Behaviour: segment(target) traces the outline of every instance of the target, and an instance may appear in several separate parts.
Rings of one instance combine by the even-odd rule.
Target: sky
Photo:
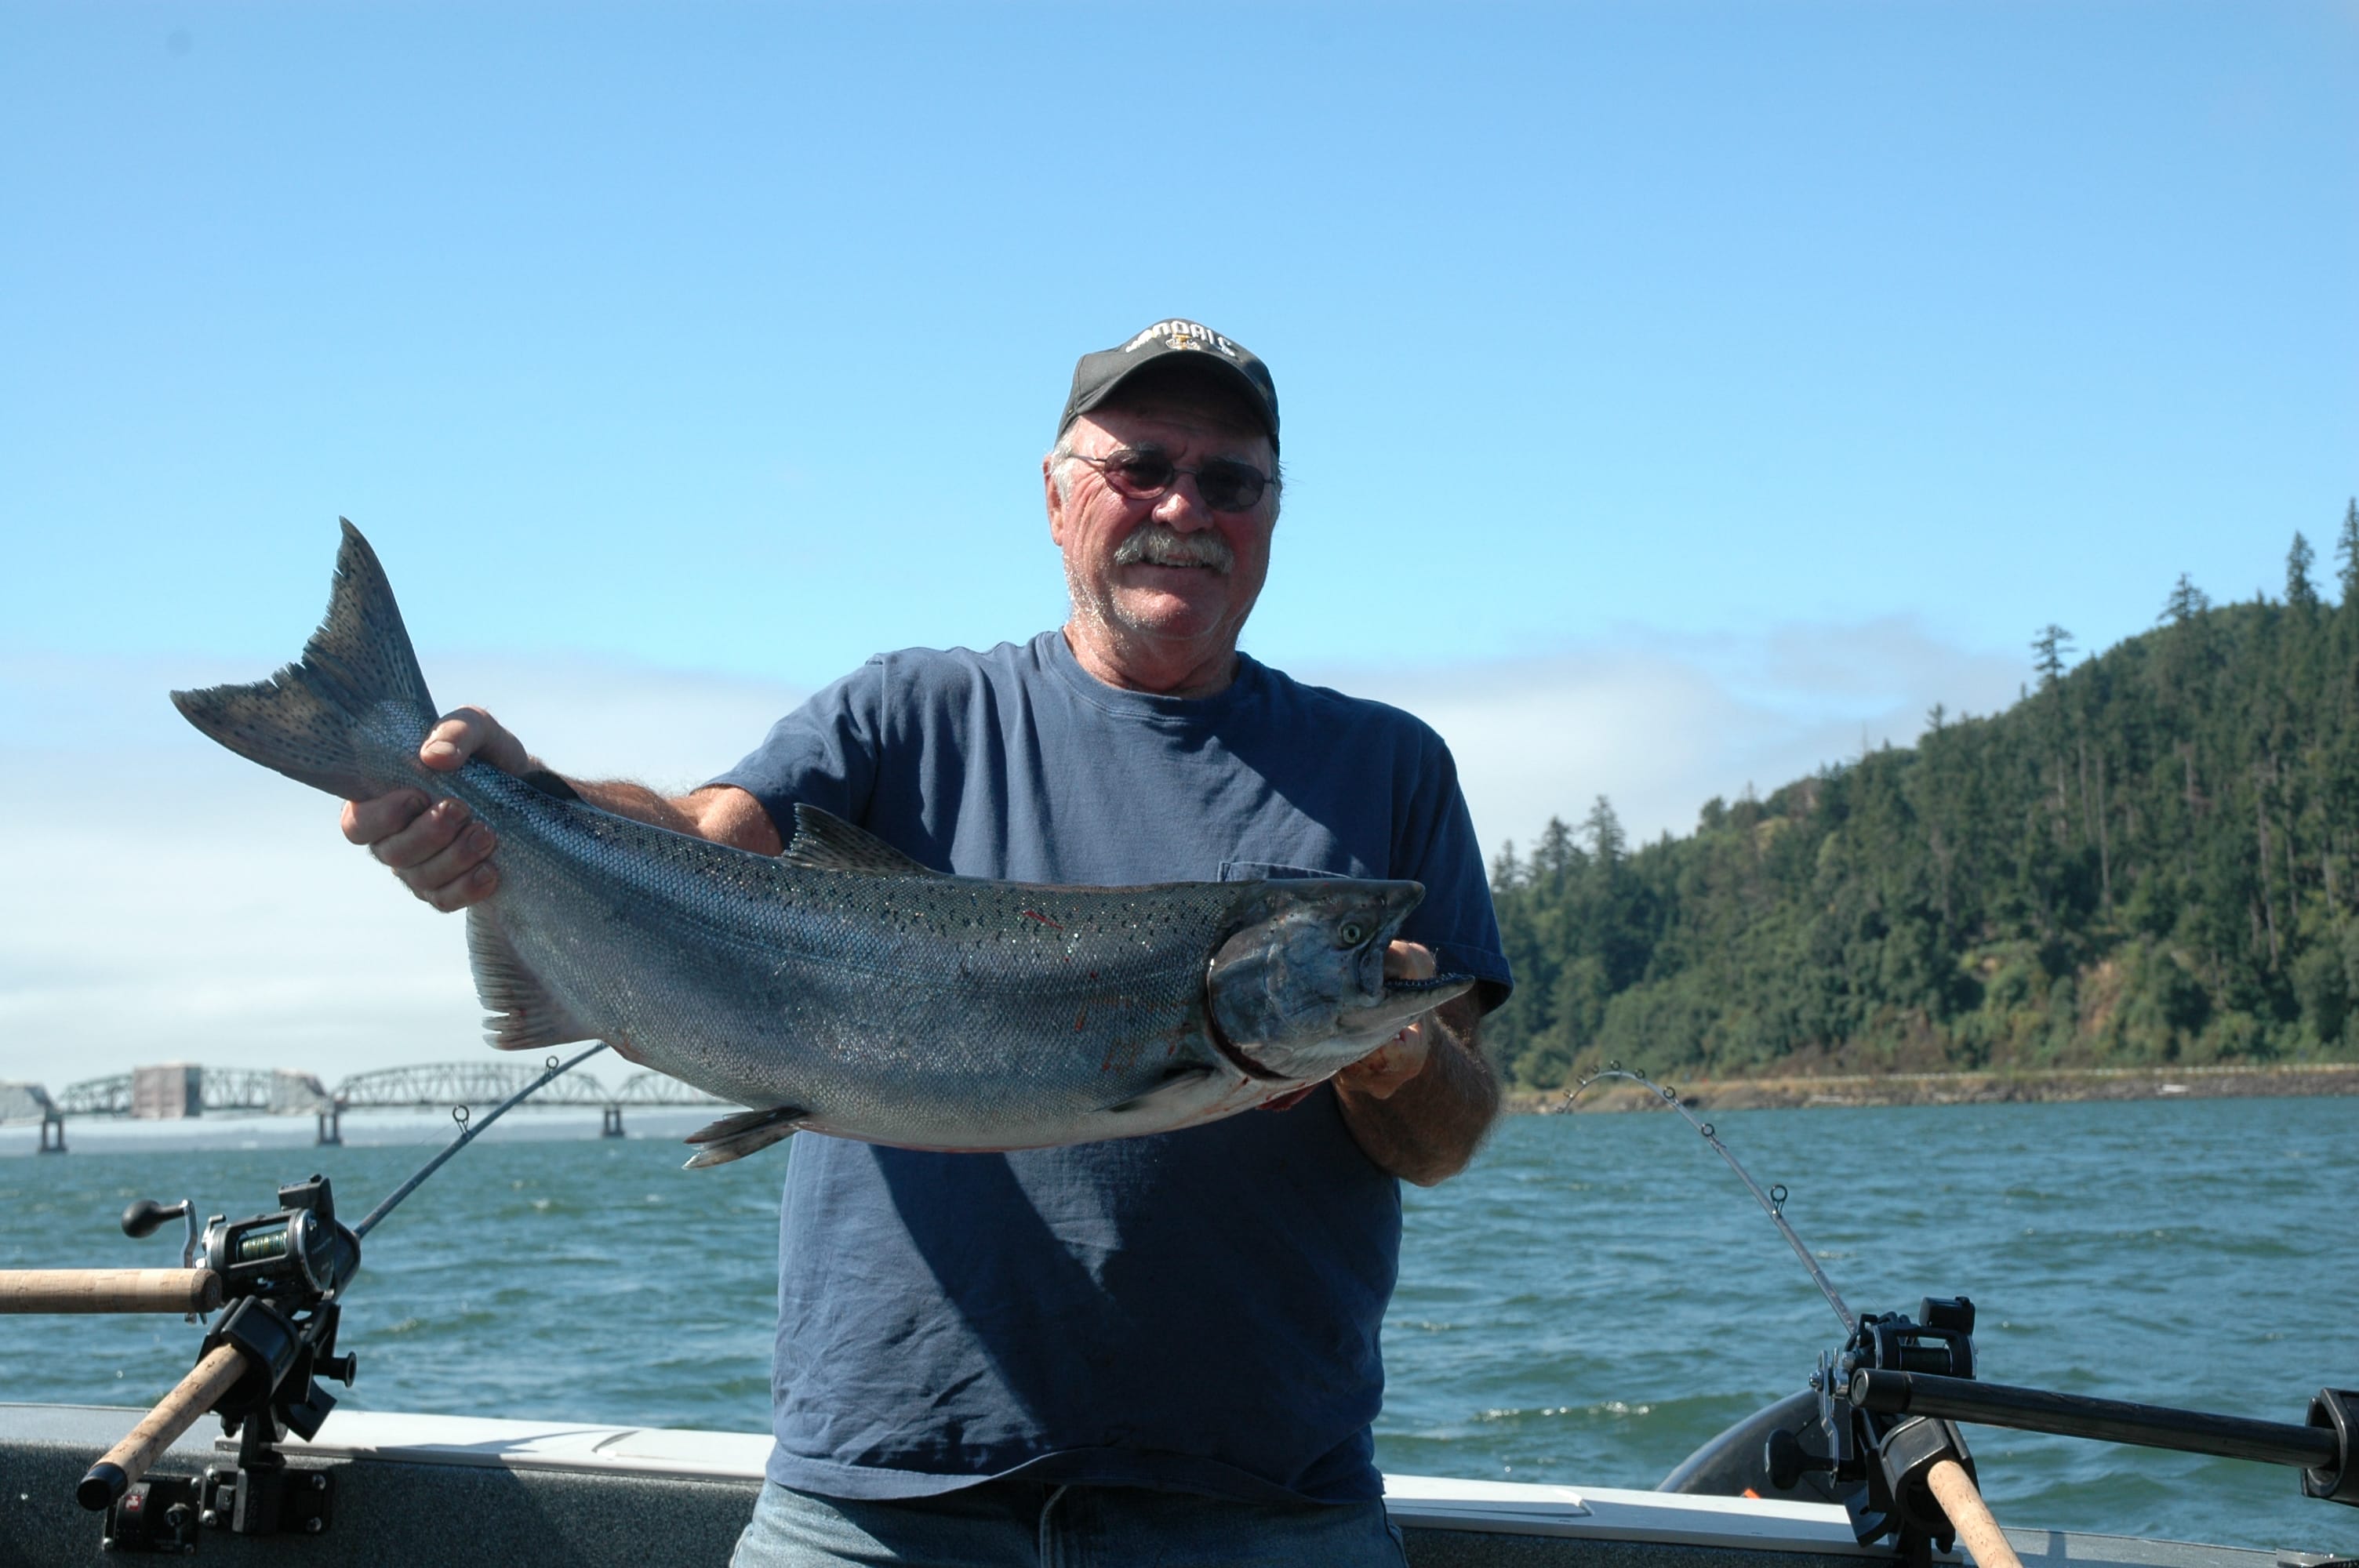
[[[2277,592],[2295,530],[2330,557],[2359,450],[2359,5],[896,5],[0,4],[0,1076],[59,1083],[159,1059],[345,1072],[478,1050],[458,927],[413,906],[333,830],[333,803],[212,748],[164,705],[167,688],[258,676],[293,655],[321,611],[340,514],[365,529],[387,565],[438,699],[487,705],[560,770],[687,786],[732,763],[791,704],[879,649],[1020,640],[1062,615],[1038,471],[1075,357],[1175,314],[1211,323],[1272,366],[1284,410],[1288,498],[1248,651],[1295,674],[1411,708],[1451,742],[1486,846],[1610,797],[1636,838],[1688,830],[1699,807],[1917,734],[1928,708],[1992,712],[2029,676],[2029,636],[2056,621],[2088,652],[2148,628],[2180,572],[2220,600]]]

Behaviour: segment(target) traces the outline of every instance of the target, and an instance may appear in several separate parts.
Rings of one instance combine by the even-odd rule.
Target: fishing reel
[[[278,1189],[278,1210],[234,1221],[220,1215],[211,1216],[200,1234],[188,1198],[169,1206],[142,1198],[127,1207],[121,1222],[125,1235],[137,1238],[150,1235],[169,1218],[184,1218],[190,1234],[182,1251],[183,1267],[206,1267],[219,1278],[225,1300],[256,1296],[299,1307],[337,1292],[358,1268],[358,1239],[335,1221],[331,1184],[326,1177],[316,1174],[305,1182]]]
[[[1840,1351],[1821,1354],[1810,1385],[1818,1396],[1816,1424],[1770,1433],[1764,1450],[1765,1467],[1773,1485],[1790,1491],[1810,1473],[1825,1474],[1863,1545],[1890,1535],[1897,1552],[1913,1564],[1928,1563],[1933,1552],[1950,1552],[1956,1529],[1931,1486],[1931,1470],[1943,1460],[1953,1462],[1973,1479],[1974,1465],[1958,1428],[1949,1421],[1874,1412],[1850,1399],[1856,1375],[1867,1371],[1923,1373],[1964,1379],[1974,1377],[1973,1306],[1969,1298],[1924,1298],[1914,1319],[1904,1314],[1863,1314]]]
[[[221,1416],[224,1434],[241,1439],[234,1465],[210,1467],[200,1482],[138,1481],[135,1469],[110,1457],[92,1466],[75,1494],[85,1508],[109,1509],[107,1540],[118,1546],[192,1544],[191,1520],[245,1535],[325,1530],[332,1495],[328,1474],[310,1471],[298,1489],[277,1446],[291,1431],[307,1440],[316,1434],[337,1401],[318,1382],[324,1377],[350,1386],[356,1374],[356,1357],[335,1352],[341,1307],[337,1297],[359,1268],[360,1244],[355,1232],[337,1222],[330,1180],[318,1174],[278,1190],[277,1210],[235,1220],[213,1215],[198,1235],[188,1201],[167,1206],[145,1199],[129,1206],[121,1223],[126,1235],[144,1238],[175,1217],[189,1224],[183,1262],[211,1272],[225,1311],[201,1342],[198,1368],[175,1394]]]

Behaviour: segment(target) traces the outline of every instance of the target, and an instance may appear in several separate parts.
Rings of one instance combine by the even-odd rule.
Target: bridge
[[[173,1119],[209,1116],[314,1116],[319,1144],[341,1144],[342,1115],[351,1111],[420,1110],[497,1103],[524,1088],[545,1070],[540,1061],[480,1060],[375,1069],[349,1076],[331,1089],[315,1075],[281,1069],[207,1068],[192,1064],[171,1064],[79,1081],[52,1096],[41,1084],[0,1081],[0,1125],[39,1123],[42,1152],[63,1152],[65,1118]],[[518,1109],[599,1107],[603,1136],[622,1136],[624,1108],[717,1107],[733,1104],[653,1071],[633,1071],[612,1088],[586,1070],[577,1069],[546,1086]]]

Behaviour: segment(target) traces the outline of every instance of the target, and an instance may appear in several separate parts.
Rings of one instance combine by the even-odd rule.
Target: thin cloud
[[[0,665],[0,721],[22,741],[0,785],[0,857],[10,896],[0,900],[0,1077],[63,1084],[158,1061],[301,1068],[331,1080],[367,1067],[465,1057],[484,1049],[459,921],[426,911],[337,833],[333,801],[234,757],[190,730],[162,699],[168,687],[254,677],[255,669],[20,658]],[[1528,843],[1551,815],[1576,819],[1600,793],[1611,797],[1635,838],[1687,830],[1705,798],[1767,789],[1870,744],[1913,739],[1933,703],[1984,712],[2013,697],[2021,661],[1956,646],[1904,619],[1699,640],[1636,628],[1546,657],[1416,671],[1301,673],[1419,712],[1453,745],[1482,841]],[[482,701],[560,770],[687,787],[735,762],[803,694],[775,684],[611,664],[429,657],[441,699]]]
[[[1608,796],[1634,839],[1690,830],[1706,799],[1736,797],[1748,784],[1764,792],[1874,745],[1910,743],[1921,731],[1930,707],[1988,712],[2013,698],[2024,675],[2019,660],[1949,643],[1911,618],[1893,617],[1844,625],[1788,624],[1757,635],[1685,636],[1637,627],[1549,656],[1420,671],[1329,672],[1332,684],[1405,707],[1430,722],[1452,747],[1478,834],[1485,845],[1529,844],[1552,816],[1577,822],[1599,795]]]

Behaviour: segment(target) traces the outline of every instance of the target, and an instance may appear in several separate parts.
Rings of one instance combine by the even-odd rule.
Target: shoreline
[[[1684,1106],[1714,1110],[2269,1097],[2359,1096],[2359,1063],[2310,1063],[2256,1065],[2030,1069],[2001,1071],[1871,1074],[1718,1079],[1669,1076]],[[1627,1079],[1599,1084],[1581,1099],[1582,1111],[1645,1110],[1659,1107],[1659,1097]],[[1505,1109],[1515,1114],[1565,1114],[1571,1109],[1565,1090],[1508,1089]]]

